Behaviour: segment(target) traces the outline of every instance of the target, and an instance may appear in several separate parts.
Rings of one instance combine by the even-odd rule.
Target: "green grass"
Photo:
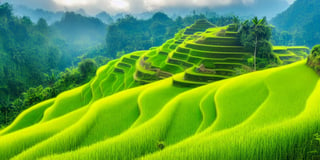
[[[34,106],[33,107],[26,110],[16,118],[16,120],[9,126],[5,129],[0,131],[0,136],[6,134],[22,129],[37,123],[42,119],[44,111],[50,106],[52,105],[55,100],[56,99],[52,99],[45,101]]]
[[[273,50],[274,54],[282,64],[288,64],[301,60],[305,59],[308,55],[309,51],[309,48],[304,46],[290,46],[292,47],[284,46],[273,46]]]
[[[23,129],[18,129],[12,133],[4,133],[0,138],[0,154],[7,158],[15,156],[14,159],[34,159],[44,157],[48,159],[129,159],[141,157],[148,159],[185,159],[190,157],[194,159],[221,158],[233,159],[238,156],[243,159],[260,157],[264,159],[275,159],[285,155],[294,156],[290,152],[295,145],[305,144],[308,136],[317,131],[317,127],[311,127],[319,121],[319,105],[315,104],[319,101],[316,95],[320,95],[317,75],[301,61],[290,65],[258,72],[220,81],[194,89],[173,85],[174,80],[170,78],[139,87],[123,91],[100,99],[88,105],[53,119],[49,119]],[[13,124],[19,124],[26,119],[18,118]],[[164,144],[165,150],[158,148],[159,143]],[[29,109],[35,109],[46,104],[40,104]],[[75,89],[65,93],[72,92],[77,93],[79,89]],[[31,111],[27,110],[21,116],[26,115]],[[63,103],[54,104],[52,106],[57,107]],[[66,98],[58,97],[60,101]],[[278,152],[279,147],[284,152]],[[46,103],[58,100],[54,99]],[[234,151],[239,149],[241,153]],[[180,78],[174,75],[175,79]]]
[[[146,159],[186,159],[191,157],[195,159],[233,159],[237,157],[244,159],[252,158],[267,159],[275,159],[286,156],[294,156],[292,151],[296,145],[302,145],[306,143],[311,134],[318,131],[317,125],[320,113],[318,99],[320,86],[318,76],[309,68],[302,61],[291,65],[257,72],[233,78],[220,81],[194,89],[174,86],[170,78],[143,86],[127,90],[102,99],[91,104],[86,114],[73,125],[54,135],[49,139],[45,140],[15,157],[17,159],[33,159],[41,157],[48,159],[130,159],[140,157]],[[162,150],[156,146],[160,143],[164,144],[166,149]],[[14,133],[23,135],[23,130]],[[12,142],[5,140],[11,147]],[[36,128],[36,125],[28,129]]]
[[[314,133],[320,132],[320,98],[320,84],[318,75],[302,61],[276,68],[250,73],[232,78],[236,73],[235,69],[243,66],[245,62],[251,55],[243,50],[243,46],[237,46],[216,45],[216,40],[230,39],[235,40],[238,32],[227,32],[226,38],[212,38],[215,43],[200,44],[196,41],[210,37],[216,37],[219,31],[228,27],[217,27],[207,29],[210,24],[204,21],[200,21],[194,25],[178,33],[175,37],[159,47],[155,47],[147,51],[141,51],[130,53],[99,68],[95,77],[88,83],[80,87],[62,93],[55,98],[38,104],[26,110],[8,127],[0,130],[0,159],[62,159],[164,159],[292,159],[303,159],[307,151],[303,150]],[[274,47],[275,54],[284,63],[293,62],[304,55],[306,48],[302,47]],[[201,63],[217,72],[214,74],[195,72]],[[175,74],[162,80],[158,77],[155,68]],[[151,69],[140,65],[142,59],[151,64]]]

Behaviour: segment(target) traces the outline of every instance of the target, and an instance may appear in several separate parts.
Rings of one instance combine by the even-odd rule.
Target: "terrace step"
[[[246,49],[242,46],[227,46],[211,45],[199,44],[191,43],[187,43],[186,45],[186,49],[187,48],[203,51],[205,51],[209,52],[207,51],[222,52],[246,52]]]
[[[124,74],[122,73],[125,73],[124,69],[118,67],[114,67],[114,72],[120,73]]]
[[[236,32],[226,31],[225,36],[228,37],[240,37],[240,36],[239,32]]]
[[[228,58],[217,58],[203,59],[199,62],[204,64],[209,63],[223,62],[230,63],[246,63],[247,61],[247,59],[243,58],[235,58],[232,57]]]
[[[204,82],[210,83],[216,81],[217,81],[221,80],[226,79],[231,77],[229,76],[214,74],[198,73],[192,72],[188,71],[190,72],[185,72],[184,79],[189,81]]]
[[[178,51],[176,52],[184,53],[188,54],[190,51],[190,49],[180,46],[176,49]]]
[[[231,46],[242,46],[240,42],[240,39],[238,38],[222,37],[206,37],[205,39],[196,41],[196,43],[210,45],[214,45]]]
[[[129,63],[127,64],[135,65],[136,61],[136,59],[129,58],[127,57],[123,57],[122,62]]]
[[[172,59],[173,58],[184,60],[187,60],[188,58],[188,54],[178,52],[174,52],[172,55]]]
[[[243,64],[239,63],[235,63],[219,62],[215,62],[213,63],[209,63],[205,64],[207,63],[204,64],[205,68],[212,69],[225,69],[232,70],[236,68],[242,68]]]
[[[184,34],[187,35],[192,35],[197,32],[202,32],[209,28],[215,27],[215,25],[214,25],[208,21],[206,20],[199,20],[194,23],[196,24],[194,24],[190,27],[185,30]]]
[[[117,65],[118,67],[123,68],[131,68],[131,65],[127,63],[123,62],[119,62]]]
[[[245,52],[219,52],[211,51],[195,50],[194,49],[192,50],[191,51],[189,56],[203,57],[206,58],[246,58],[251,56],[251,53]]]
[[[173,58],[168,58],[167,62],[170,63],[182,66],[186,68],[192,67],[193,65],[193,64],[188,62]]]
[[[174,76],[173,77],[173,85],[179,87],[192,87],[192,88],[204,85],[208,84],[207,83],[203,82],[196,82],[192,81],[184,80],[184,76],[183,74],[179,74]]]
[[[140,56],[134,55],[130,55],[131,60],[132,59],[137,59],[135,60],[139,59]]]

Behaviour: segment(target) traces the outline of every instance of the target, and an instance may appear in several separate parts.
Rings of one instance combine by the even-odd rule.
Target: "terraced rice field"
[[[0,130],[0,151],[1,159],[110,159],[292,159],[306,159],[307,146],[313,134],[319,132],[320,111],[319,106],[320,85],[318,75],[310,68],[306,66],[304,60],[284,66],[237,76],[235,69],[246,65],[246,61],[252,54],[246,51],[238,42],[237,34],[232,27],[215,27],[205,21],[201,21],[178,33],[174,39],[169,40],[158,48],[130,53],[117,60],[112,61],[99,69],[95,77],[87,84],[72,90],[63,93],[53,99],[42,102],[26,110],[7,128]],[[292,48],[286,48],[285,53],[289,52],[293,54],[297,52]],[[273,48],[277,54],[283,54],[281,49]],[[301,47],[297,51],[302,54]]]

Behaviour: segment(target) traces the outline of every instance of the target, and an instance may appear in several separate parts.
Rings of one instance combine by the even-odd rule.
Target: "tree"
[[[260,26],[262,26],[266,24],[266,17],[263,17],[265,18],[259,20],[257,17],[255,17],[252,19],[253,25],[253,30],[255,35],[255,39],[254,46],[255,44],[254,51],[254,71],[256,71],[256,56],[257,52],[258,38],[258,31],[259,33],[258,28]]]
[[[312,49],[312,50],[309,56],[308,55],[307,65],[312,68],[320,75],[320,45],[315,45]]]
[[[49,27],[45,19],[41,18],[40,18],[37,23],[36,26],[36,27],[41,33],[46,34],[48,33]]]
[[[4,17],[9,18],[12,16],[12,6],[10,4],[6,3],[5,3],[1,5],[0,6],[0,17]]]
[[[233,17],[232,21],[235,26],[236,29],[238,30],[240,26],[239,27],[240,23],[240,20],[238,16],[233,16]]]
[[[275,58],[272,54],[272,46],[270,42],[269,43],[271,36],[271,26],[267,25],[266,18],[260,19],[260,20],[256,17],[250,21],[246,21],[241,23],[240,30],[240,39],[241,43],[246,49],[247,50],[253,53],[253,57],[251,61],[250,62],[255,67],[253,67],[254,72],[258,68],[263,68],[269,64],[274,62]]]
[[[82,61],[78,64],[78,68],[82,77],[86,79],[87,78],[94,76],[97,69],[97,65],[95,61],[92,59],[86,59]]]

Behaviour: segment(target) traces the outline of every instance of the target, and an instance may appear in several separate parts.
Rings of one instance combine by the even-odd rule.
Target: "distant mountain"
[[[210,17],[210,14],[215,13],[227,15],[233,14],[238,16],[245,17],[250,17],[257,16],[262,17],[266,16],[269,20],[270,19],[274,17],[279,13],[287,9],[290,5],[287,0],[256,0],[252,3],[243,4],[241,0],[241,2],[235,3],[232,5],[227,6],[211,7],[199,7],[195,6],[189,7],[191,6],[185,7],[187,6],[175,7],[167,7],[159,9],[159,11],[166,13],[169,17],[174,18],[176,18],[180,16],[183,17],[196,13],[197,14],[203,14],[207,16],[208,17]]]
[[[288,9],[283,12],[279,14],[274,18],[273,18],[271,22],[279,28],[283,30],[293,31],[297,31],[303,28],[303,26],[310,22],[314,23],[318,23],[312,21],[313,17],[320,15],[319,8],[320,8],[320,4],[318,0],[296,0]]]
[[[106,26],[102,21],[97,18],[93,17],[88,17],[72,12],[66,12],[60,21],[57,22],[52,25],[52,27],[58,34],[58,35],[71,44],[76,46],[83,47],[93,46],[104,42],[106,33]]]
[[[316,44],[320,44],[320,11],[319,13],[320,4],[318,0],[296,0],[287,10],[279,14],[274,18],[272,19],[271,23],[281,30],[285,30],[295,34],[303,40],[305,44],[311,47]]]
[[[21,17],[25,16],[29,17],[35,24],[40,18],[44,18],[47,22],[49,24],[51,24],[59,20],[60,20],[64,13],[62,12],[54,12],[41,9],[32,9],[27,7],[23,5],[14,5],[13,8],[13,13],[17,16]]]
[[[103,11],[103,12],[98,13],[95,17],[99,19],[106,24],[109,24],[113,22],[113,17],[112,19],[111,15],[106,12]]]

